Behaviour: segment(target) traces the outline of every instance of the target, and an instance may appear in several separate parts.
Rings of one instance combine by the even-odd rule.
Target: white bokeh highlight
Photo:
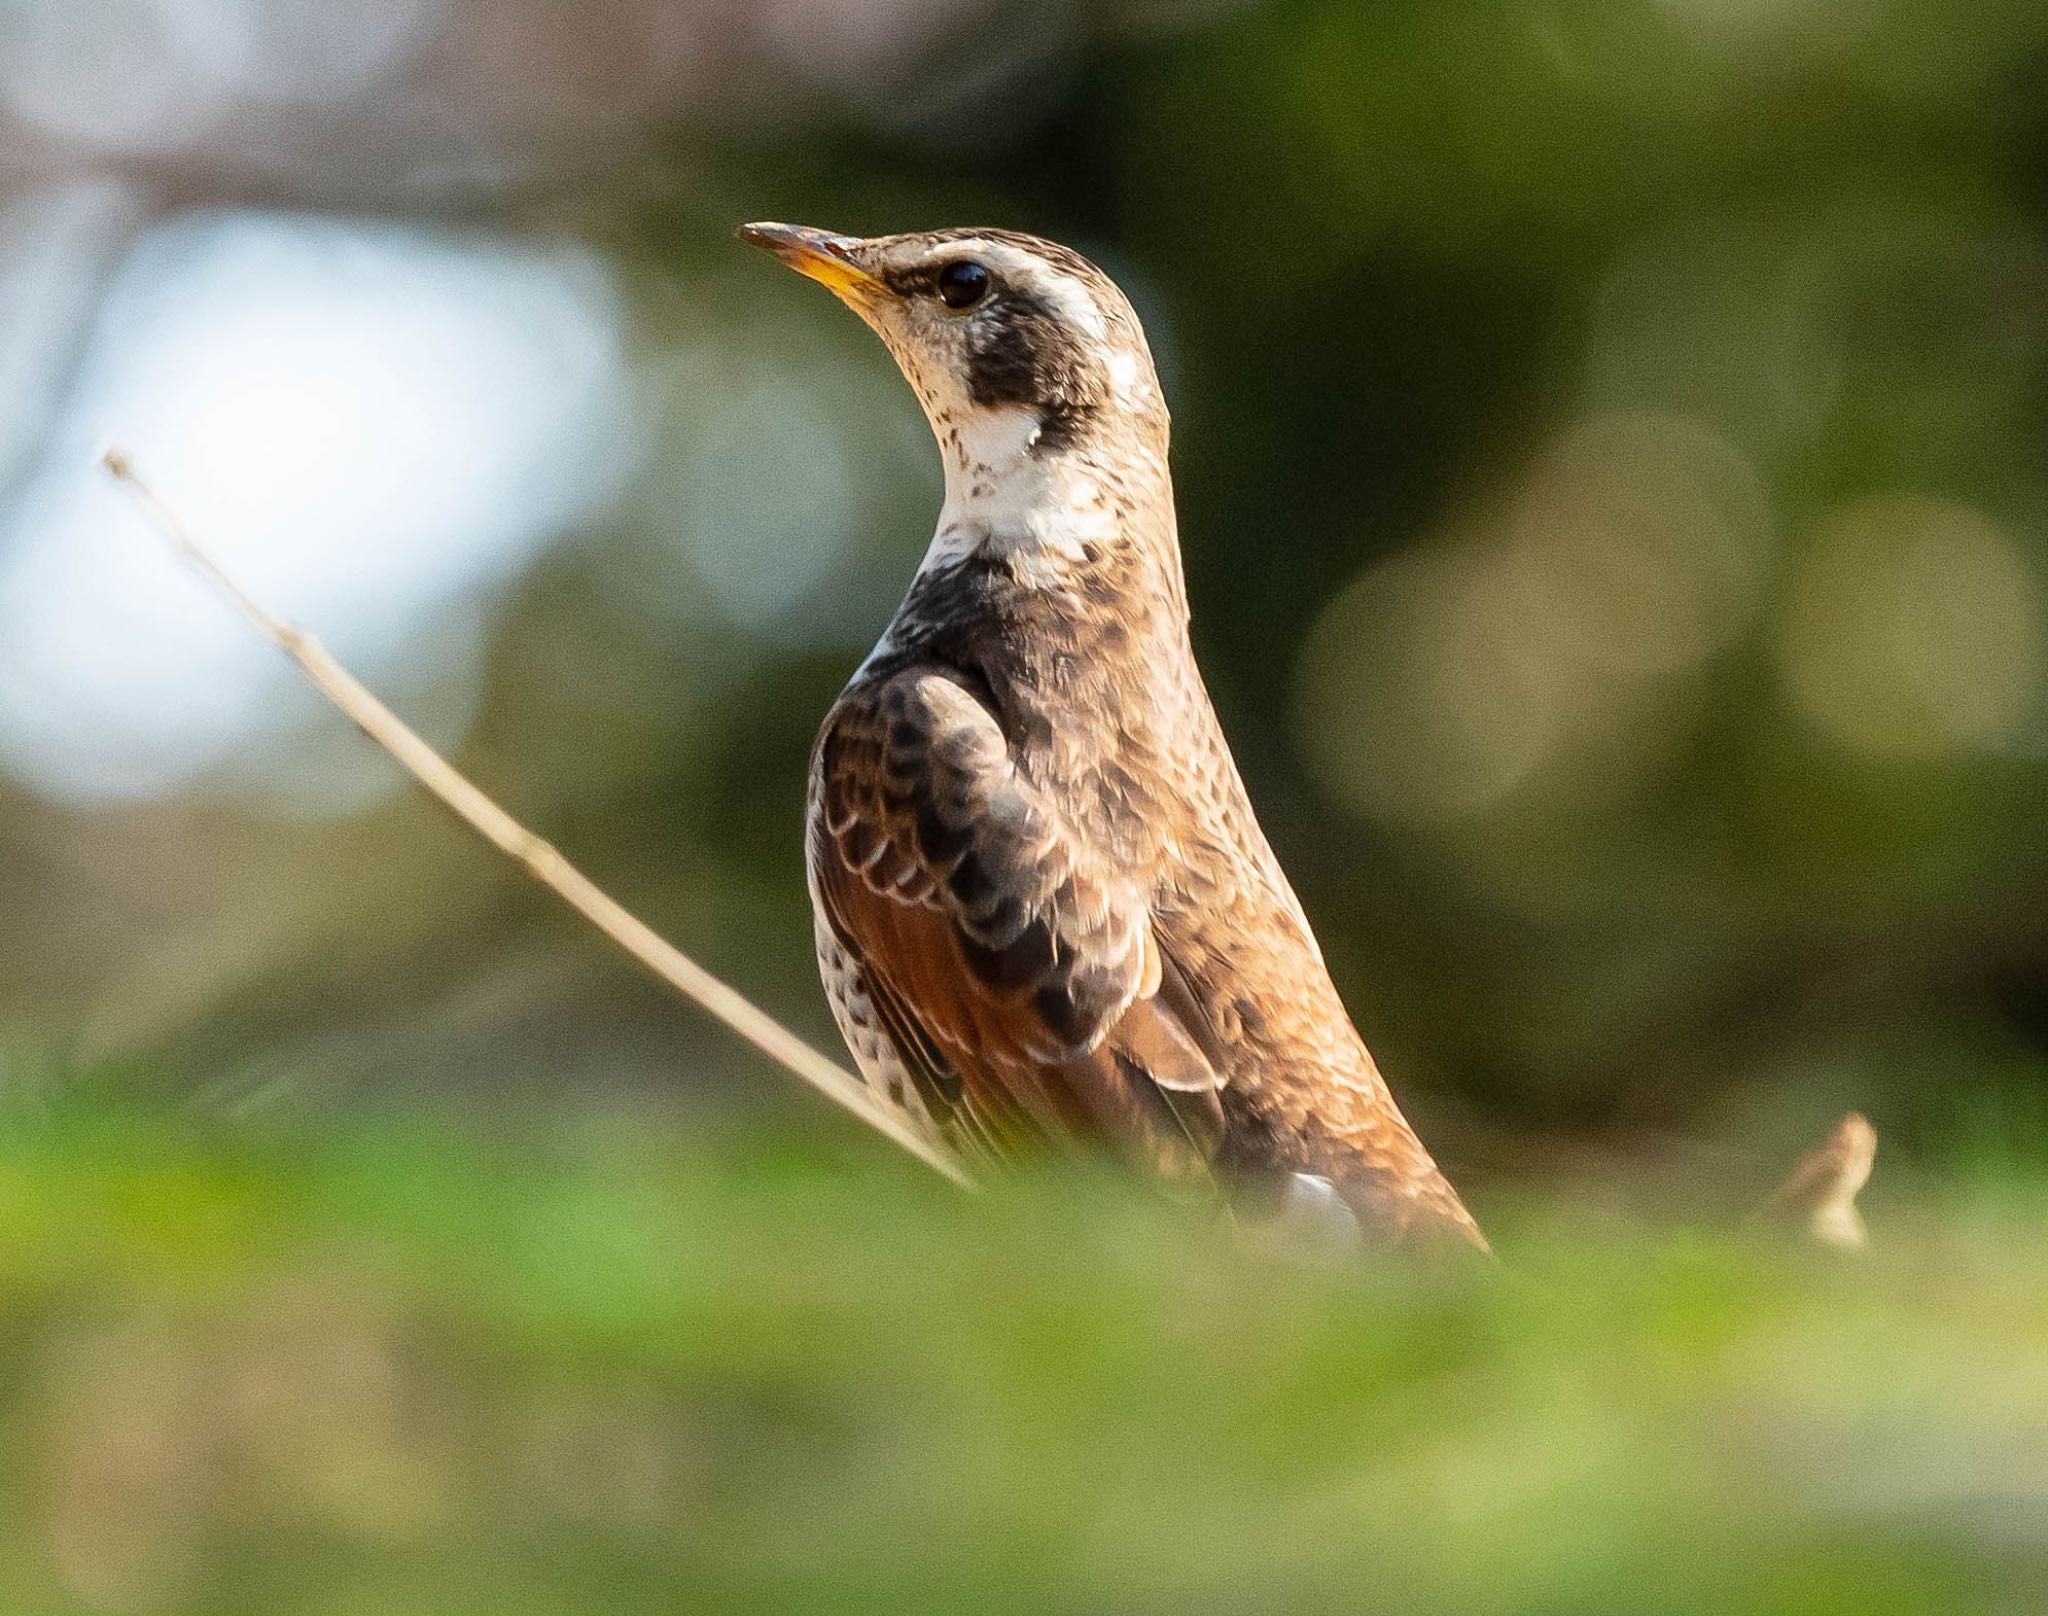
[[[634,465],[636,433],[625,373],[623,311],[612,281],[588,254],[392,225],[241,214],[190,215],[147,234],[114,276],[75,385],[72,404],[0,540],[0,766],[43,794],[78,801],[152,797],[181,787],[232,759],[299,775],[288,740],[305,725],[331,722],[292,694],[289,673],[178,561],[95,465],[102,449],[117,443],[255,592],[314,631],[372,680],[434,663],[474,684],[479,656],[425,654],[422,643],[475,637],[476,602],[514,577],[548,540],[611,504]],[[437,709],[458,727],[475,697],[443,683]],[[334,774],[330,803],[350,807],[361,797]],[[366,756],[360,778],[388,779]]]

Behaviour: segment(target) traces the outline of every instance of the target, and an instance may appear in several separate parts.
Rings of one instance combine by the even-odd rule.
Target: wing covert
[[[860,960],[872,998],[929,1111],[947,1127],[1007,1151],[1046,1131],[1111,1139],[1173,1172],[1207,1161],[1221,1137],[1220,1068],[1205,1051],[1201,1018],[1184,978],[1164,960],[1149,915],[1149,894],[1111,860],[1099,857],[1052,802],[1018,771],[996,716],[958,676],[939,669],[912,669],[841,699],[820,738],[814,767],[810,859],[819,900],[836,937]]]

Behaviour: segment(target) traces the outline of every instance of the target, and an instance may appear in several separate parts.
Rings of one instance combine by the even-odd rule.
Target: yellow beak
[[[859,239],[812,228],[767,222],[743,224],[738,231],[740,239],[771,252],[788,266],[825,286],[843,299],[869,298],[883,291],[883,283],[849,260],[848,251]]]

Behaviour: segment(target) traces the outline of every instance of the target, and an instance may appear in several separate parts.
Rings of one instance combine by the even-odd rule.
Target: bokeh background
[[[2048,11],[1988,0],[1931,13],[1878,0],[1685,0],[1436,5],[615,0],[132,0],[89,8],[15,0],[0,16],[0,1022],[20,1061],[149,1061],[242,1108],[438,1090],[534,1103],[624,1091],[751,1107],[782,1083],[624,968],[444,824],[175,565],[93,467],[116,441],[260,591],[313,628],[505,801],[701,958],[825,1041],[798,862],[801,785],[812,726],[901,593],[936,507],[935,452],[885,355],[840,309],[731,240],[737,219],[785,216],[857,231],[996,221],[1078,243],[1131,288],[1169,382],[1197,642],[1255,797],[1380,1058],[1454,1160],[1645,1130],[1797,1134],[1853,1102],[1909,1137],[2042,1096],[2048,862]]]
[[[1883,0],[1527,0],[1482,5],[632,0],[15,0],[0,11],[0,1028],[22,1063],[151,1062],[242,1108],[440,1091],[535,1103],[620,1092],[772,1105],[779,1085],[455,835],[173,563],[93,467],[118,441],[228,559],[633,907],[822,1041],[797,843],[811,728],[900,595],[936,508],[935,452],[884,354],[840,309],[732,242],[736,220],[782,216],[860,232],[982,221],[1042,231],[1099,256],[1141,306],[1170,389],[1197,643],[1256,800],[1383,1064],[1454,1160],[1655,1130],[1793,1137],[1854,1102],[1909,1139],[2040,1100],[2048,1064],[2048,10],[2006,0],[1926,10]]]
[[[2048,6],[2024,0],[1473,0],[0,0],[0,1428],[0,1574],[10,1610],[329,1612],[913,1607],[1042,1610],[1417,1608],[1515,1611],[2032,1609],[2048,1570],[2040,1249],[2048,1155]],[[760,216],[866,232],[978,222],[1042,231],[1098,257],[1139,305],[1168,387],[1197,646],[1251,789],[1355,1012],[1412,1115],[1533,1284],[1474,1294],[1277,1273],[1100,1186],[956,1205],[640,976],[429,807],[186,574],[94,467],[116,442],[262,595],[310,627],[522,818],[693,954],[830,1048],[799,865],[801,786],[814,725],[899,598],[937,509],[936,452],[885,354],[832,300],[731,239]],[[1850,1104],[1877,1120],[1879,1253],[1867,1279],[1551,1227],[1633,1182],[1735,1206]]]

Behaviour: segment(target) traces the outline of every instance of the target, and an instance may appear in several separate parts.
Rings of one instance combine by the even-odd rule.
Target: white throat
[[[1004,518],[1023,513],[1046,491],[1047,463],[1032,452],[1042,430],[1038,413],[1025,405],[963,410],[952,427],[944,448],[945,497],[939,524],[942,533],[950,523],[967,523],[990,528],[1004,524]]]
[[[1104,459],[1099,449],[1040,451],[1041,422],[1036,412],[1024,406],[948,412],[933,421],[944,459],[944,500],[934,535],[918,567],[905,605],[917,596],[917,581],[977,554],[1004,557],[1010,579],[1031,588],[1070,589],[1082,564],[1133,539],[1118,524],[1128,521],[1133,497],[1161,502],[1168,527],[1167,579],[1185,622],[1185,605],[1171,539],[1171,498],[1163,449],[1147,446],[1123,457]],[[905,620],[899,612],[854,677],[897,649]]]
[[[946,565],[980,548],[1013,554],[1026,563],[1035,556],[1049,561],[1078,553],[1084,543],[1107,533],[1107,505],[1098,475],[1088,461],[1069,455],[1044,455],[1033,452],[1041,431],[1038,414],[1024,405],[965,411],[940,432],[945,461],[945,495],[935,534],[919,571]]]

